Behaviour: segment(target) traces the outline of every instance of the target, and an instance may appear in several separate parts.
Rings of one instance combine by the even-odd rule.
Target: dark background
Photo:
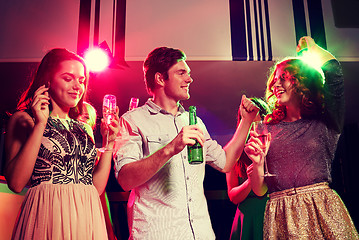
[[[237,119],[237,111],[243,93],[250,97],[255,96],[259,97],[263,96],[269,67],[273,65],[272,61],[264,62],[203,61],[188,61],[194,81],[190,88],[191,98],[183,103],[186,109],[191,105],[197,105],[197,115],[201,117],[212,137],[224,146],[231,137],[235,130]],[[342,62],[345,79],[345,97],[346,101],[345,128],[339,142],[336,157],[333,163],[333,181],[332,186],[342,198],[358,229],[359,221],[359,208],[355,201],[356,193],[358,189],[358,167],[359,158],[358,154],[359,138],[359,96],[358,92],[359,88],[359,64],[355,62]],[[127,62],[128,66],[117,69],[110,69],[92,76],[89,85],[89,99],[100,115],[103,95],[110,93],[116,95],[121,115],[126,111],[131,97],[136,97],[140,99],[140,105],[144,104],[149,96],[146,91],[143,80],[142,62]],[[225,175],[207,166],[204,185],[213,226],[218,239],[228,239],[236,207],[227,198]],[[3,131],[6,123],[7,116],[4,112],[13,110],[21,93],[28,85],[31,75],[35,70],[38,63],[0,63],[0,78],[2,86],[0,90],[1,124]],[[125,207],[126,201],[126,195],[116,182],[112,173],[107,187],[107,191],[111,206],[112,217],[115,231],[118,239],[126,239],[128,235],[126,225]],[[101,137],[98,131],[95,131],[96,141],[101,143]],[[2,175],[3,165],[3,158],[0,162],[0,175]],[[3,144],[3,134],[1,140]]]

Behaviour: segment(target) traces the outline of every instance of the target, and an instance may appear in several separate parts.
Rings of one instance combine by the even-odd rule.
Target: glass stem
[[[107,132],[106,137],[106,143],[105,148],[107,149],[108,144],[109,132]]]

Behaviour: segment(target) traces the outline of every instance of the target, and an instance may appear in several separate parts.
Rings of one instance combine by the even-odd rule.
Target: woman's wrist
[[[35,128],[40,128],[38,129],[44,130],[46,127],[47,122],[35,122],[34,127]]]
[[[108,149],[102,152],[103,153],[113,153],[113,149]]]

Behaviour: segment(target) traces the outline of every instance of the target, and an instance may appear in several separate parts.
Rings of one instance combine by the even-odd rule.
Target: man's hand
[[[255,118],[257,115],[259,111],[259,109],[256,105],[255,103],[254,103],[244,95],[242,95],[242,98],[240,107],[239,112],[240,116],[238,116],[238,119],[244,119],[244,118],[249,120],[252,122]]]
[[[173,146],[173,155],[177,154],[183,150],[187,145],[193,145],[198,141],[203,147],[204,141],[204,137],[203,132],[199,127],[198,125],[191,125],[183,127],[176,137],[172,140],[170,144]]]

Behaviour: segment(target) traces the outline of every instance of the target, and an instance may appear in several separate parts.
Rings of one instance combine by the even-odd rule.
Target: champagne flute
[[[129,107],[129,111],[130,111],[138,107],[139,101],[139,99],[134,97],[132,97],[130,101]]]
[[[262,134],[258,135],[258,138],[261,142],[262,143],[261,148],[263,151],[264,153],[266,150],[266,146],[268,142],[268,137],[269,139],[268,133],[266,134]],[[273,174],[269,172],[266,159],[266,156],[264,156],[264,173],[263,177],[277,176],[275,175],[277,174]]]
[[[113,119],[115,118],[116,110],[116,96],[109,94],[108,94],[104,96],[103,101],[103,117],[105,120],[107,127],[109,126],[112,120]],[[109,131],[107,131],[106,138],[106,142],[105,147],[100,148],[99,151],[102,152],[108,150],[108,143]]]

